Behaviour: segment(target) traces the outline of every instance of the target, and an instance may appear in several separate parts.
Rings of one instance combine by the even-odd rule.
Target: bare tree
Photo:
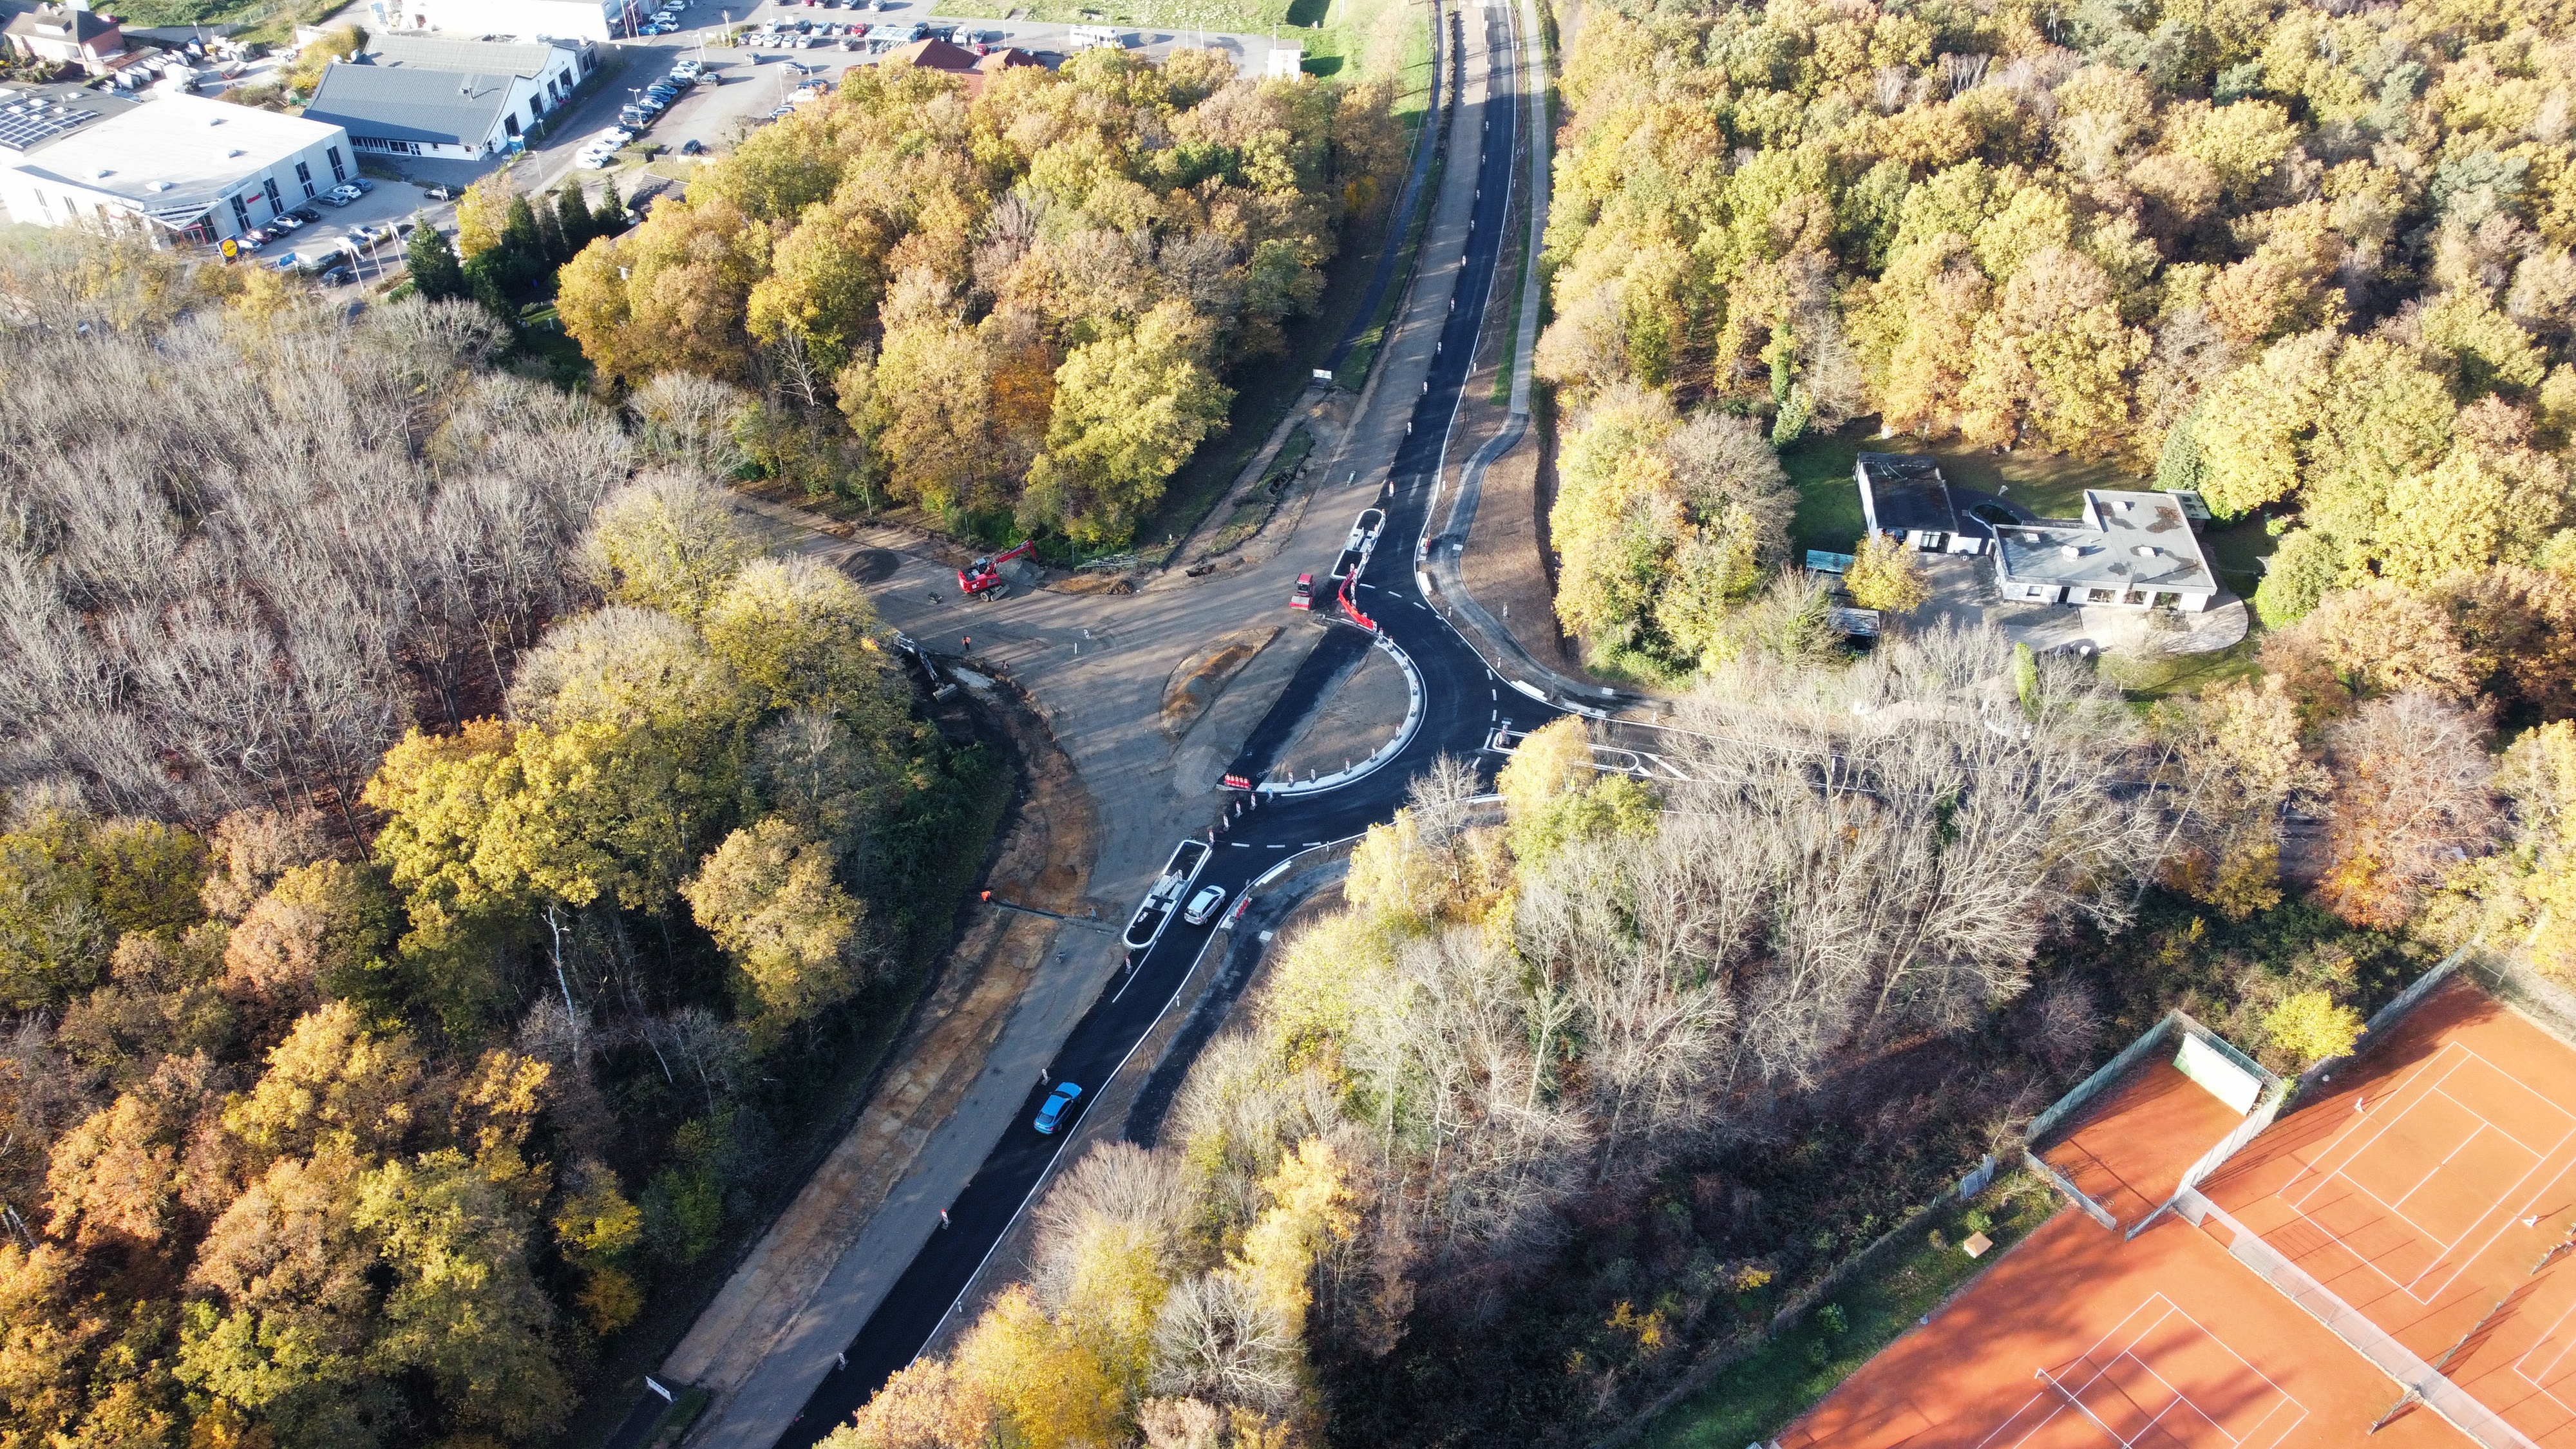
[[[217,314],[119,331],[16,327],[0,332],[0,370],[48,383],[0,391],[0,783],[61,774],[78,779],[99,806],[207,822],[236,808],[323,806],[344,833],[357,833],[356,793],[386,745],[424,711],[440,726],[495,708],[509,661],[580,589],[566,561],[596,502],[628,466],[629,446],[615,420],[587,402],[485,368],[500,339],[472,307],[402,303],[355,319],[295,311],[254,328]]]
[[[2470,710],[2415,692],[2372,701],[2328,731],[2328,771],[2335,784],[2329,807],[2329,865],[2318,885],[2319,895],[2338,913],[2355,922],[2389,929],[2409,919],[2427,890],[2467,857],[2486,851],[2502,821],[2493,793],[2494,762],[2484,748],[2485,726]]]
[[[1282,1315],[1232,1272],[1222,1271],[1189,1278],[1175,1284],[1165,1298],[1151,1335],[1152,1363],[1149,1384],[1154,1393],[1244,1406],[1266,1413],[1282,1413],[1295,1401],[1299,1387],[1300,1348]]]

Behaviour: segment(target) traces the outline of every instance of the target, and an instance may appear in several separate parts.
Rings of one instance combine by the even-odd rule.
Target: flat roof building
[[[169,95],[46,140],[0,171],[0,201],[19,222],[50,226],[83,225],[144,229],[157,242],[215,243],[296,208],[355,174],[355,158],[346,132],[335,124],[184,95]]]
[[[1915,548],[1944,552],[1962,528],[1947,483],[1935,461],[1925,456],[1860,453],[1854,466],[1865,522],[1872,533],[1895,535]]]
[[[2190,613],[2208,609],[2220,586],[2178,501],[2161,492],[2086,490],[2081,520],[2049,520],[1996,527],[1997,582],[2003,599],[2098,606],[2169,607]]]
[[[497,43],[398,34],[376,37],[354,61],[331,63],[306,109],[305,116],[343,127],[359,151],[474,160],[513,148],[538,122],[568,101],[595,61],[587,46],[565,42]]]
[[[632,0],[371,0],[372,30],[379,34],[400,31],[433,30],[464,38],[500,36],[530,40],[547,39],[602,41],[633,35],[654,7]]]

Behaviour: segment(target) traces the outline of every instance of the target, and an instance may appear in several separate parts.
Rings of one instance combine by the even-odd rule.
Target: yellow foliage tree
[[[954,1374],[975,1397],[994,1406],[994,1417],[1007,1423],[1015,1441],[1032,1449],[1066,1449],[1118,1442],[1127,1416],[1130,1386],[1115,1376],[1103,1360],[1048,1316],[1026,1285],[1014,1285],[984,1314],[960,1344],[954,1356]]]
[[[1872,533],[1858,541],[1844,576],[1845,586],[1855,606],[1896,614],[1908,613],[1928,602],[1932,591],[1918,554],[1901,541],[1885,534]]]
[[[840,1427],[821,1441],[821,1449],[990,1449],[998,1430],[998,1409],[970,1377],[952,1369],[945,1360],[923,1357],[897,1371],[857,1413],[852,1423]]]
[[[1248,1229],[1233,1264],[1263,1302],[1287,1322],[1292,1338],[1302,1336],[1306,1310],[1312,1301],[1311,1274],[1318,1257],[1332,1243],[1349,1239],[1359,1221],[1347,1169],[1329,1142],[1309,1136],[1283,1157],[1277,1171],[1260,1185],[1269,1204]]]
[[[510,206],[517,194],[510,171],[505,167],[470,184],[456,202],[456,247],[460,261],[468,261],[500,245]]]
[[[2327,991],[2312,988],[2291,994],[2267,1012],[2262,1021],[2271,1045],[2301,1070],[2320,1062],[2351,1053],[2362,1033],[2363,1021],[2356,1009],[2337,1003]]]
[[[827,846],[807,839],[787,820],[774,815],[733,833],[702,864],[696,876],[680,886],[697,918],[741,969],[763,1033],[772,1033],[812,1017],[853,993],[863,979],[854,959],[863,906],[833,879],[833,857]]]

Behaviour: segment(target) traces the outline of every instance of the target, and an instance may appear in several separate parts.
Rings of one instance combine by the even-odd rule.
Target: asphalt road
[[[1558,712],[1505,686],[1422,597],[1413,572],[1435,482],[1472,358],[1503,243],[1512,180],[1514,107],[1496,107],[1481,157],[1480,190],[1456,308],[1444,333],[1440,358],[1414,411],[1412,432],[1397,458],[1388,522],[1356,593],[1362,607],[1413,661],[1425,689],[1426,717],[1412,741],[1385,767],[1340,789],[1255,804],[1231,825],[1198,881],[1224,886],[1233,901],[1254,880],[1301,848],[1352,836],[1392,816],[1413,777],[1439,752],[1473,758],[1497,722],[1532,729]],[[924,1247],[846,1352],[847,1365],[818,1387],[780,1449],[804,1449],[829,1433],[930,1340],[1029,1198],[1071,1131],[1045,1137],[1029,1126],[1048,1088],[1033,1080],[1017,1124],[1007,1133],[948,1212],[949,1225]],[[1219,929],[1176,921],[1076,1026],[1048,1071],[1048,1078],[1092,1087],[1109,1080],[1170,1004]],[[1292,690],[1276,708],[1301,712],[1317,702]]]

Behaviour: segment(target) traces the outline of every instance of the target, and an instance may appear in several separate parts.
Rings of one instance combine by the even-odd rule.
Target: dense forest
[[[473,303],[392,302],[358,314],[103,238],[15,237],[0,252],[0,295],[23,301],[0,331],[0,700],[0,1433],[4,1446],[490,1446],[548,1441],[657,1280],[711,1253],[754,1204],[772,1154],[902,992],[889,984],[945,924],[915,919],[924,886],[986,808],[996,763],[920,724],[864,594],[835,570],[763,557],[706,471],[730,446],[726,390],[691,378],[644,379],[628,416],[509,371],[507,330]]]
[[[2284,5],[2275,0],[1885,5],[1786,1],[1758,7],[1588,5],[1564,71],[1568,104],[1548,240],[1556,309],[1538,357],[1572,423],[1555,528],[1566,562],[1562,615],[1597,651],[1681,674],[1734,652],[1731,634],[1708,622],[1760,590],[1757,568],[1782,557],[1776,478],[1711,469],[1709,412],[1782,443],[1865,416],[1895,434],[2111,459],[2165,487],[2197,488],[2224,518],[2260,512],[2279,540],[2256,603],[2274,626],[2303,617],[2327,590],[2383,581],[2422,591],[2493,568],[2576,570],[2566,457],[2576,398],[2576,61],[2565,12],[2545,5]]]
[[[1090,549],[1124,544],[1200,441],[1225,426],[1231,371],[1282,349],[1282,322],[1316,305],[1343,220],[1382,207],[1404,152],[1385,88],[1241,81],[1221,51],[1182,51],[1158,67],[1114,50],[1091,50],[1054,71],[1029,66],[994,73],[970,96],[954,78],[905,66],[852,69],[835,94],[755,132],[627,235],[590,242],[561,273],[562,322],[602,377],[628,383],[674,368],[757,389],[805,416],[765,448],[766,466],[820,491],[847,489],[917,505],[950,518],[1007,516]]]

